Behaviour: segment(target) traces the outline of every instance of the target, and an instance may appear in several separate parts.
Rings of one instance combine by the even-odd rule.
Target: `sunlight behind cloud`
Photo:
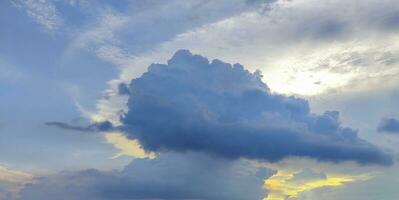
[[[137,140],[130,140],[124,135],[120,133],[111,132],[109,133],[105,133],[104,136],[106,140],[106,142],[112,144],[115,148],[119,150],[119,152],[111,158],[117,158],[121,156],[130,156],[138,158],[148,158],[152,159],[156,157],[155,153],[151,152],[149,153],[144,151]]]
[[[309,96],[321,95],[333,91],[347,90],[356,91],[370,90],[372,88],[381,87],[380,83],[381,79],[385,79],[386,83],[383,87],[390,87],[398,85],[398,80],[399,68],[395,67],[397,61],[392,56],[398,52],[399,46],[397,36],[390,36],[388,41],[393,41],[395,42],[378,41],[364,41],[338,42],[331,44],[327,47],[323,45],[316,47],[310,48],[305,45],[298,47],[298,50],[292,51],[284,55],[279,59],[272,61],[270,65],[279,67],[269,69],[268,73],[264,73],[264,81],[267,82],[271,89],[279,93]]]
[[[344,185],[346,183],[353,182],[361,180],[366,180],[370,178],[368,175],[351,176],[341,175],[328,175],[324,178],[319,177],[315,178],[300,180],[301,181],[296,181],[293,179],[303,171],[295,172],[287,171],[283,170],[279,170],[277,173],[265,181],[265,186],[269,193],[267,197],[263,200],[284,200],[288,198],[298,198],[301,193],[312,190],[325,187],[336,187]]]

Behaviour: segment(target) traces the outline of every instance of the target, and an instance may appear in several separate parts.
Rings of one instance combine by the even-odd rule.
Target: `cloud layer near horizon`
[[[64,200],[123,200],[130,199],[134,200],[149,199],[163,199],[167,200],[188,199],[227,200],[261,199],[266,195],[266,191],[263,187],[263,180],[271,176],[272,172],[265,169],[255,167],[248,162],[242,161],[230,161],[207,156],[202,154],[164,154],[154,159],[139,159],[134,161],[130,164],[120,171],[104,172],[93,169],[74,172],[65,172],[45,177],[37,178],[34,184],[28,185],[22,191],[19,200],[47,200],[51,199]]]
[[[197,151],[232,159],[243,158],[265,160],[273,162],[292,156],[308,157],[323,161],[339,162],[344,161],[355,161],[361,164],[372,164],[389,165],[393,162],[390,156],[371,144],[359,138],[356,130],[341,126],[338,111],[327,111],[321,115],[311,113],[308,102],[304,99],[281,95],[271,93],[266,84],[262,82],[260,72],[250,73],[239,64],[231,65],[215,59],[210,64],[207,59],[198,55],[192,55],[188,50],[180,50],[165,64],[152,64],[146,73],[132,81],[129,88],[128,112],[122,117],[123,127],[129,138],[139,140],[145,150],[159,152],[174,151],[178,152]]]

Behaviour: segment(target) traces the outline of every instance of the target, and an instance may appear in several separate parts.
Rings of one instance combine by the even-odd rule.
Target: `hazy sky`
[[[212,200],[332,200],[342,199],[361,200],[394,200],[399,198],[399,168],[397,164],[399,150],[399,3],[395,0],[189,0],[2,0],[0,7],[0,200],[133,200],[154,199],[177,200],[195,199]]]

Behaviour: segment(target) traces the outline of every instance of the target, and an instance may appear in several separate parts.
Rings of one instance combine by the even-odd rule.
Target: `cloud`
[[[126,95],[130,94],[130,93],[129,89],[125,83],[120,83],[118,86],[118,93],[121,95]]]
[[[398,120],[394,118],[383,118],[378,126],[377,130],[380,132],[390,133],[394,134],[398,134],[399,132],[399,120]]]
[[[261,72],[250,73],[239,64],[231,65],[215,59],[210,64],[207,59],[198,55],[192,55],[188,50],[180,50],[165,64],[152,64],[142,76],[132,80],[129,87],[130,93],[128,104],[129,111],[122,116],[123,130],[130,139],[137,139],[146,151],[163,152],[174,151],[178,152],[197,151],[232,159],[244,158],[264,160],[275,162],[290,157],[308,157],[323,161],[339,162],[344,161],[355,161],[361,164],[375,164],[388,165],[392,164],[392,158],[381,150],[369,143],[359,138],[355,130],[341,126],[338,111],[327,111],[321,115],[311,114],[308,102],[304,99],[275,94],[261,81]]]
[[[80,131],[85,132],[104,131],[108,131],[114,128],[113,127],[111,123],[112,122],[106,121],[102,121],[104,122],[99,122],[86,126],[76,126],[61,122],[46,122],[45,125],[52,126],[54,126],[62,129],[69,130]]]
[[[15,6],[25,11],[27,15],[33,19],[45,29],[51,32],[56,30],[62,23],[62,19],[59,15],[58,11],[53,3],[46,0],[14,0],[16,1],[12,1]]]
[[[0,165],[0,200],[7,200],[14,199],[18,196],[20,191],[23,187],[26,184],[31,183],[32,179],[33,179],[33,175],[28,173],[5,167]]]
[[[167,200],[186,199],[233,200],[262,199],[266,192],[262,186],[263,180],[271,175],[271,172],[265,169],[257,168],[244,161],[234,161],[222,160],[200,154],[164,154],[155,159],[138,159],[121,171],[105,172],[94,170],[95,169],[76,172],[66,172],[46,177],[38,178],[36,183],[29,185],[22,191],[20,200],[40,200],[57,198],[57,200],[122,200],[129,199],[133,200],[148,199],[163,199]]]
[[[314,0],[298,0],[294,1],[280,0],[267,5],[255,7],[209,21],[204,20],[200,25],[182,28],[180,32],[176,31],[174,38],[164,37],[168,41],[160,40],[146,50],[134,55],[134,60],[129,56],[115,64],[122,63],[121,74],[117,79],[111,81],[105,97],[98,102],[96,118],[119,123],[120,110],[126,111],[124,100],[118,92],[118,85],[122,82],[126,82],[141,75],[151,63],[156,62],[164,63],[177,49],[189,49],[210,58],[218,58],[231,63],[238,61],[252,70],[256,68],[267,72],[262,79],[266,82],[272,91],[276,91],[280,93],[319,98],[333,98],[330,94],[351,94],[358,91],[371,91],[397,87],[399,80],[398,54],[399,50],[399,36],[396,28],[395,17],[399,10],[399,5],[393,0],[382,0],[377,2],[373,0],[368,0],[360,4],[352,1],[334,0],[327,3]],[[132,48],[142,48],[140,43],[125,37],[119,37],[127,49]],[[176,14],[168,17],[175,25],[173,17],[188,19],[187,17]],[[155,32],[159,34],[165,32],[157,29],[152,29],[145,32]],[[211,11],[204,9],[197,12],[206,13]],[[342,9],[345,12],[335,12]],[[173,8],[173,10],[187,10]],[[145,30],[138,27],[138,31]],[[381,81],[387,84],[381,85]]]
[[[321,94],[331,88],[346,86],[352,79],[368,79],[372,77],[387,79],[388,74],[397,76],[398,72],[396,60],[398,49],[397,34],[393,34],[389,29],[381,27],[389,18],[392,13],[397,13],[399,9],[392,1],[369,2],[361,5],[346,1],[336,0],[327,4],[314,1],[279,1],[267,12],[253,11],[221,21],[181,35],[167,45],[162,51],[176,47],[182,47],[192,49],[204,55],[221,58],[228,61],[238,59],[248,66],[254,66],[266,69],[271,73],[264,76],[272,90],[291,94],[312,95]],[[344,8],[346,12],[333,12]],[[241,52],[244,48],[247,53],[242,56]],[[322,84],[312,84],[323,79]],[[385,8],[389,14],[385,14],[381,11]],[[345,73],[334,73],[344,69]],[[363,87],[368,87],[368,83],[362,83]],[[325,66],[317,70],[313,69],[319,66]],[[237,45],[241,46],[239,51]],[[384,54],[389,56],[384,58]]]
[[[31,174],[24,172],[12,169],[6,168],[8,167],[2,166],[0,164],[0,181],[3,181],[17,183],[26,182],[30,181],[33,177]]]
[[[151,152],[149,153],[144,151],[137,140],[131,140],[127,139],[125,135],[120,133],[114,132],[108,132],[104,134],[107,143],[113,144],[116,149],[120,150],[116,155],[111,158],[117,158],[121,156],[131,156],[137,158],[148,158],[152,159],[156,157],[155,153]]]
[[[114,9],[103,5],[97,7],[104,8],[94,12],[94,18],[84,30],[77,31],[79,34],[69,47],[65,53],[65,57],[73,56],[77,48],[86,48],[95,53],[99,58],[116,66],[122,71],[126,70],[140,75],[143,71],[141,66],[148,66],[135,63],[137,59],[149,52],[159,47],[160,44],[172,40],[180,34],[192,31],[199,27],[241,14],[252,10],[265,9],[276,0],[249,1],[245,0],[196,1],[182,1],[178,0],[162,1],[157,0],[153,1],[129,1],[123,10]],[[125,99],[119,96],[117,84],[132,79],[131,76],[123,72],[120,77],[121,80],[109,81],[110,88],[105,91],[104,98],[97,102],[97,106],[98,112],[90,117],[94,121],[109,120],[115,124],[119,124],[119,118],[114,114],[124,111]],[[151,58],[147,60],[150,63],[155,60]]]
[[[112,124],[108,121],[98,122],[87,126],[76,126],[61,122],[50,122],[44,123],[49,126],[54,126],[66,130],[85,132],[102,132],[105,139],[105,142],[113,145],[115,149],[120,151],[112,157],[112,159],[117,158],[121,156],[131,156],[137,158],[155,158],[155,153],[151,152],[145,152],[142,148],[137,140],[131,140],[127,139],[125,135],[117,132],[108,132],[111,131],[116,131]]]
[[[93,49],[98,57],[119,67],[124,67],[129,66],[135,56],[152,49],[161,43],[172,39],[177,35],[193,28],[238,14],[246,11],[255,9],[275,1],[273,0],[266,0],[255,3],[250,3],[245,0],[197,1],[182,2],[178,0],[162,1],[157,0],[148,2],[136,1],[132,1],[126,2],[124,11],[115,9],[107,3],[89,2],[90,6],[104,8],[95,10],[94,18],[87,28],[79,33],[76,40],[73,43],[70,51],[74,51],[72,47],[91,47],[88,49]],[[124,39],[129,40],[129,43],[134,45],[125,45]],[[204,15],[205,12],[209,14]]]
[[[367,180],[369,177],[366,175],[351,176],[339,175],[328,175],[321,173],[316,173],[312,171],[306,170],[298,172],[292,172],[281,170],[265,181],[265,185],[269,192],[268,197],[264,200],[284,200],[294,198],[298,198],[300,195],[302,193],[320,188],[335,187],[342,186],[347,183],[362,180]]]
[[[117,158],[121,156],[131,156],[137,158],[151,158],[151,159],[155,158],[156,154],[152,152],[145,152],[142,148],[137,140],[130,140],[123,134],[116,132],[109,132],[112,131],[116,131],[111,122],[107,121],[97,122],[87,126],[76,126],[61,122],[48,122],[44,125],[53,126],[66,130],[85,132],[102,132],[105,139],[105,142],[113,145],[115,149],[120,150],[117,154],[112,157],[112,159]]]

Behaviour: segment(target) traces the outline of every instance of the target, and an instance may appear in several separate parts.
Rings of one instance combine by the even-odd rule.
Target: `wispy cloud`
[[[82,30],[72,42],[69,47],[70,49],[79,48],[93,48],[93,46],[95,50],[103,45],[109,45],[116,44],[121,41],[114,35],[118,30],[124,27],[130,20],[129,16],[122,14],[109,8],[101,10],[103,11],[97,15],[95,19],[90,23],[86,29]]]
[[[39,24],[46,30],[52,32],[62,25],[63,21],[61,16],[59,14],[56,7],[51,1],[43,0],[12,0],[13,4],[18,8],[26,12],[26,14]]]

